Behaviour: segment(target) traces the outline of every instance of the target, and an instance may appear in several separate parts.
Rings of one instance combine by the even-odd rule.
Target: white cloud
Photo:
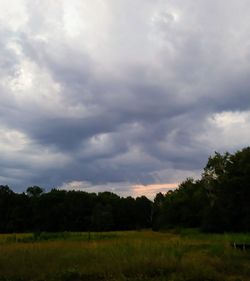
[[[223,111],[225,112],[216,113],[207,119],[204,130],[201,135],[198,136],[197,139],[200,143],[206,143],[211,151],[217,150],[222,151],[239,149],[243,147],[249,146],[250,140],[250,111],[234,111],[236,112],[228,111]]]
[[[6,1],[4,0],[0,2],[0,20],[1,26],[3,26],[9,28],[14,31],[22,30],[25,26],[28,20],[28,12],[26,6],[26,2],[28,1],[22,0],[10,0]]]
[[[122,197],[132,196],[135,197],[146,196],[150,199],[153,200],[156,194],[160,192],[165,193],[169,191],[169,190],[173,190],[177,188],[177,183],[167,184],[163,184],[141,185],[135,185],[131,183],[127,182],[108,183],[101,185],[94,185],[89,182],[85,181],[73,181],[71,182],[63,183],[58,189],[62,190],[66,190],[70,191],[73,190],[89,192],[94,192],[96,193],[106,191],[112,192]]]
[[[106,191],[115,193],[123,197],[131,196],[131,192],[132,186],[130,183],[124,182],[109,183],[103,184],[99,184],[95,185],[90,182],[86,181],[72,181],[70,182],[64,182],[60,187],[59,185],[58,189],[71,191],[69,190],[76,190],[88,192],[92,192],[96,193]]]

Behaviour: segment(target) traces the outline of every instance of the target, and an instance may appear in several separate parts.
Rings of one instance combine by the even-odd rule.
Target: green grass
[[[250,235],[244,234],[204,234],[194,230],[180,230],[164,233],[158,233],[149,231],[129,232],[90,233],[90,238],[88,233],[52,233],[0,235],[0,281],[78,281],[85,280],[134,281],[138,280],[159,281],[167,280],[172,281],[231,281],[250,280],[250,252],[245,252],[233,249],[230,245],[233,241],[242,242],[250,242]]]

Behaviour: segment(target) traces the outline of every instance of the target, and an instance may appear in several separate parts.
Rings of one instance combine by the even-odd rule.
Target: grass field
[[[203,234],[193,230],[181,230],[165,233],[160,233],[148,231],[128,232],[90,233],[90,238],[88,233],[66,233],[16,234],[0,234],[0,281],[24,281],[28,280],[39,281],[54,281],[111,280],[142,280],[161,281],[165,280],[178,281],[186,280],[193,281],[221,281],[226,280],[231,281],[250,280],[250,252],[233,249],[230,244],[235,241],[245,243],[250,243],[250,235],[244,234]]]

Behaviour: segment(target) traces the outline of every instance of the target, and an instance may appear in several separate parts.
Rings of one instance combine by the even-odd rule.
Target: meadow
[[[137,231],[97,233],[72,233],[68,232],[58,233],[0,234],[0,281],[7,281],[79,281],[83,280],[134,281],[138,280],[159,281],[167,280],[172,281],[228,281],[250,280],[250,251],[235,250],[231,245],[235,241],[242,243],[250,243],[250,234],[204,234],[195,230],[181,229],[167,232]]]

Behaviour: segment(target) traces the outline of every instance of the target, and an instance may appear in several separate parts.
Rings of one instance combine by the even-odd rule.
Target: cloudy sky
[[[234,151],[250,144],[250,11],[249,0],[69,0],[0,0],[0,183],[9,185],[16,191],[24,191],[29,185],[39,185],[47,189],[54,187],[63,188],[78,188],[89,191],[111,190],[121,195],[149,195],[175,186],[187,177],[199,177],[208,157],[215,151]]]

